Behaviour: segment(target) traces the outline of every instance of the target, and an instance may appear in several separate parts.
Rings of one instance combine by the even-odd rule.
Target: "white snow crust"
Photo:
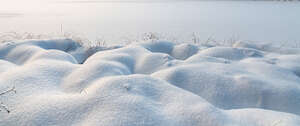
[[[257,45],[249,43],[238,43],[231,47],[206,47],[189,44],[175,44],[171,42],[155,41],[132,44],[122,47],[100,48],[92,50],[81,47],[78,43],[68,39],[60,39],[56,40],[30,40],[19,42],[4,43],[0,45],[0,92],[15,86],[17,93],[10,93],[0,96],[0,101],[8,107],[11,112],[0,111],[0,126],[66,126],[70,125],[79,126],[300,126],[300,50],[289,48],[277,48],[270,45]]]

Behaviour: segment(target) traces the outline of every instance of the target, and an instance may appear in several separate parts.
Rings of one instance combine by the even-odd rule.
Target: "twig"
[[[10,113],[10,111],[7,106],[5,106],[1,101],[0,103],[0,107],[6,111],[8,113]],[[1,108],[0,110],[1,112]]]
[[[4,103],[0,102],[0,109],[1,107],[0,112],[2,108],[4,110],[8,113],[10,113],[10,111],[6,105]],[[0,96],[3,95],[7,94],[8,93],[12,92],[16,93],[15,87],[12,87],[12,88],[8,90],[1,93],[0,92]]]
[[[0,92],[0,96],[3,95],[8,94],[6,93],[12,92],[16,93],[15,87],[12,87],[12,88],[8,90],[1,93]]]

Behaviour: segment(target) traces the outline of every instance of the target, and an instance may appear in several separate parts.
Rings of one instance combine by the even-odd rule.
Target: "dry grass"
[[[208,38],[202,37],[198,33],[194,32],[187,36],[183,36],[188,39],[186,39],[182,40],[181,36],[177,37],[174,36],[174,34],[161,33],[153,32],[145,32],[147,33],[136,34],[138,35],[124,37],[124,36],[120,37],[120,41],[123,42],[119,45],[127,45],[131,43],[137,43],[145,41],[153,41],[164,40],[176,43],[184,43],[182,42],[194,44],[200,46],[210,46],[208,47],[217,46],[226,46],[231,47],[236,43],[241,42],[245,42],[237,36],[232,36],[227,39],[219,40],[215,38],[217,37],[212,36],[206,37]],[[60,38],[71,39],[77,42],[84,47],[92,48],[99,47],[106,47],[111,45],[112,43],[103,37],[99,37],[94,40],[89,39],[81,35],[73,33],[69,33],[65,32],[62,31],[61,33],[57,34],[36,34],[25,32],[26,33],[10,32],[0,33],[0,43],[10,42],[15,41],[21,40],[36,39],[55,39]],[[287,47],[300,48],[300,41],[295,41],[293,42],[282,42],[281,46],[279,47]],[[251,44],[251,41],[244,41],[246,42],[250,42]]]

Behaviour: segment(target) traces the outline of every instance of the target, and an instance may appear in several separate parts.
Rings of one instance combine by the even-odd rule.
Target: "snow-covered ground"
[[[85,37],[90,40],[105,39],[107,43],[121,44],[125,41],[133,41],[144,33],[151,32],[159,33],[164,40],[167,39],[172,41],[185,42],[191,41],[192,36],[196,34],[201,39],[205,42],[208,38],[212,38],[221,41],[233,38],[240,40],[247,40],[277,43],[288,42],[300,42],[300,18],[299,14],[300,10],[300,2],[290,2],[251,0],[185,0],[1,0],[0,9],[0,41],[1,39],[1,33],[14,31],[20,33],[27,32],[37,34],[44,34],[48,35],[57,34],[62,35],[62,33],[72,34]]]
[[[107,47],[87,49],[72,40],[63,39],[59,40],[31,40],[20,42],[0,44],[0,93],[14,86],[17,92],[1,95],[0,100],[11,112],[7,113],[2,109],[0,113],[0,126],[65,126],[69,125],[82,126],[178,126],[300,126],[300,49],[293,48],[277,47],[265,44],[237,43],[232,47],[197,46],[190,44],[182,44],[176,45],[170,42],[158,41],[146,42],[119,47]]]

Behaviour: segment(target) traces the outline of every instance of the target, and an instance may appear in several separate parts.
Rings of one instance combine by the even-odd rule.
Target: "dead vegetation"
[[[0,97],[1,97],[7,94],[12,92],[15,93],[16,93],[16,91],[15,87],[13,87],[9,89],[0,93]],[[7,112],[8,113],[10,113],[10,109],[2,102],[0,100],[0,111],[4,111],[3,110]]]

